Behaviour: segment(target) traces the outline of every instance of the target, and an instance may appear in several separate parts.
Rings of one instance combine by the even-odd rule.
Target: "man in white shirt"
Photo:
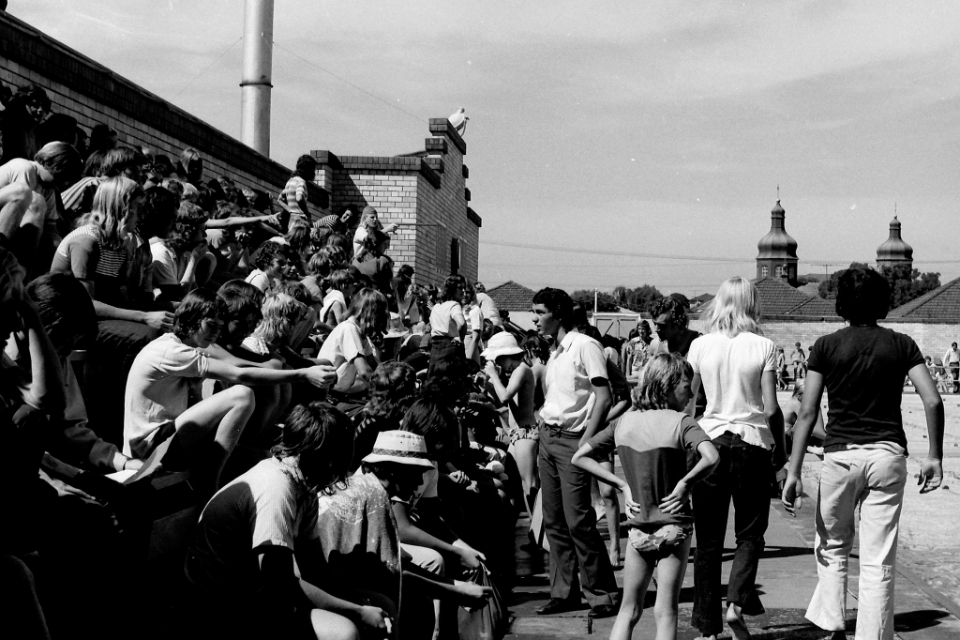
[[[574,454],[599,429],[612,401],[607,376],[606,361],[600,343],[574,329],[573,301],[565,291],[545,287],[533,299],[534,322],[541,335],[553,337],[558,346],[547,364],[544,379],[545,400],[541,412],[543,424],[540,430],[539,469],[541,481],[544,526],[550,545],[551,600],[536,611],[543,616],[580,608],[580,595],[575,590],[578,564],[580,586],[591,608],[590,617],[608,617],[617,613],[617,585],[607,553],[596,526],[596,516],[591,503],[590,476],[570,462]],[[589,402],[591,395],[595,395],[595,402]]]
[[[960,351],[957,342],[953,342],[950,349],[944,354],[943,361],[945,366],[949,372],[953,380],[953,393],[960,393]]]

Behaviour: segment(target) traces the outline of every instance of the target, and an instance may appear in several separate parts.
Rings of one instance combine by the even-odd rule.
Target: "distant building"
[[[495,287],[487,289],[487,293],[494,301],[501,312],[508,312],[510,321],[525,330],[534,329],[532,308],[535,291],[517,283],[511,280]]]
[[[785,230],[785,211],[778,200],[771,212],[771,230],[758,242],[757,271],[757,280],[769,277],[783,279],[790,283],[796,283],[798,260],[797,251],[798,243]]]
[[[890,223],[888,239],[879,246],[877,250],[877,267],[901,265],[906,265],[912,267],[913,259],[913,248],[902,239],[901,230],[901,224],[896,215]]]

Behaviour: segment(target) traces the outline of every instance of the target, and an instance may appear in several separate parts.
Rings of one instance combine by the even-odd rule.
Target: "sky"
[[[733,275],[755,277],[756,242],[767,232],[778,193],[786,213],[786,229],[799,243],[800,273],[834,271],[854,261],[873,262],[895,210],[920,270],[940,272],[943,283],[960,275],[957,217],[960,183],[960,3],[949,0],[746,2],[467,2],[275,0],[271,157],[291,167],[299,154],[322,148],[344,155],[393,155],[422,149],[429,118],[447,116],[463,106],[470,119],[465,135],[473,207],[482,218],[479,274],[488,287],[511,279],[534,289],[549,285],[570,290],[653,284],[663,292],[705,293]],[[229,134],[239,137],[243,7],[241,0],[11,0],[7,11]]]

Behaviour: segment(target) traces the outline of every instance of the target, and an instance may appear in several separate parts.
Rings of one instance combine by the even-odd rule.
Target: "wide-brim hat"
[[[519,346],[514,336],[510,332],[502,331],[492,336],[487,342],[487,348],[480,354],[486,359],[493,361],[502,356],[517,355],[524,353],[523,349]]]
[[[386,462],[429,468],[434,466],[428,457],[426,444],[424,438],[420,435],[404,431],[394,430],[379,433],[372,452],[363,458],[363,462],[371,463]]]

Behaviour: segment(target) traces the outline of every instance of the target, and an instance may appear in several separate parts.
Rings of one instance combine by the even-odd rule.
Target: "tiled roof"
[[[533,304],[532,300],[536,292],[511,280],[487,290],[487,294],[494,300],[499,310],[512,311],[530,311]]]
[[[806,295],[783,280],[776,278],[767,277],[754,281],[760,295],[761,312],[762,316],[781,316],[788,315],[806,317],[813,317],[836,316],[834,303],[815,296],[811,297]]]
[[[905,318],[943,320],[960,321],[960,277],[947,283],[938,288],[923,295],[893,310],[887,315],[891,318]]]

